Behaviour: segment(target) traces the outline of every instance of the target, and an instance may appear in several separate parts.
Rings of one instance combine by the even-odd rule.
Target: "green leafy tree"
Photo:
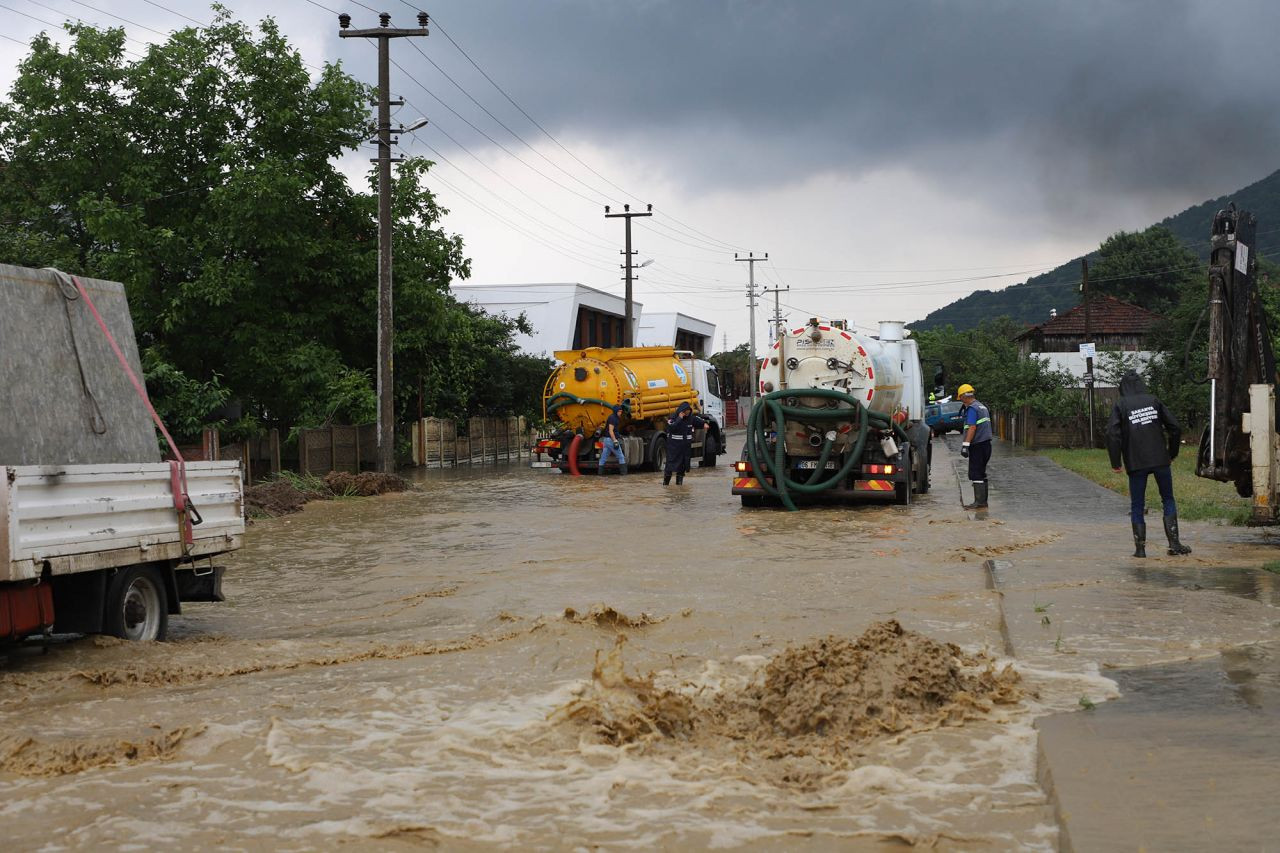
[[[708,359],[715,367],[718,373],[722,396],[726,399],[750,395],[750,356],[748,343],[742,343],[733,349],[714,354]]]
[[[950,326],[914,332],[927,378],[931,378],[933,365],[941,364],[946,372],[946,392],[953,395],[960,382],[975,386],[979,399],[995,410],[1009,412],[1030,406],[1035,413],[1046,415],[1067,415],[1080,413],[1083,403],[1079,394],[1071,390],[1073,380],[1064,372],[1051,370],[1046,360],[1020,358],[1014,339],[1023,328],[1016,323],[1004,317],[988,321],[974,329],[959,331]]]
[[[1096,291],[1162,314],[1169,312],[1180,302],[1186,289],[1202,279],[1204,267],[1198,256],[1190,250],[1166,227],[1157,225],[1140,232],[1119,232],[1101,243],[1098,259],[1090,265],[1090,286]]]
[[[179,30],[132,62],[124,53],[124,30],[66,25],[74,40],[65,52],[44,35],[34,39],[7,100],[0,103],[0,251],[7,262],[61,269],[125,282],[138,339],[159,403],[188,427],[212,421],[224,403],[237,400],[245,414],[241,429],[370,419],[375,365],[377,252],[376,197],[372,187],[356,192],[337,168],[338,157],[360,146],[367,135],[370,89],[331,64],[312,76],[270,18],[253,31],[220,9],[210,26]],[[458,304],[448,293],[449,281],[471,273],[461,238],[439,229],[444,212],[421,180],[432,164],[413,159],[400,166],[395,184],[396,400],[402,417],[415,408],[421,375],[435,414],[457,414],[514,406],[533,409],[505,384],[534,370],[510,342],[521,321],[487,316]]]

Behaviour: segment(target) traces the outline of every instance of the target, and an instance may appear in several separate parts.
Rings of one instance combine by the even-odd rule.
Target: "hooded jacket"
[[[1107,430],[1107,445],[1112,467],[1120,467],[1122,458],[1127,473],[1167,466],[1178,453],[1182,430],[1176,419],[1156,397],[1150,393],[1137,373],[1131,370],[1125,373],[1120,382],[1121,395],[1113,407]]]

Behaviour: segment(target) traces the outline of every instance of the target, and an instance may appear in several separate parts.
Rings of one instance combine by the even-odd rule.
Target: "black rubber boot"
[[[1192,553],[1192,549],[1182,544],[1179,540],[1178,520],[1176,515],[1167,515],[1163,517],[1164,528],[1168,542],[1168,554],[1172,556],[1183,555]]]
[[[685,473],[681,472],[676,474],[676,485],[682,485],[684,478],[684,474]]]
[[[671,476],[671,472],[664,472],[663,481],[663,485],[665,486],[670,484]]]
[[[974,501],[972,504],[964,505],[964,509],[982,509],[988,507],[988,482],[973,482],[974,496]]]
[[[628,472],[628,467],[626,463],[623,463],[619,469],[619,475],[626,475]]]
[[[1132,529],[1135,547],[1134,557],[1142,558],[1146,557],[1145,545],[1146,535],[1146,523],[1137,523],[1131,522]]]

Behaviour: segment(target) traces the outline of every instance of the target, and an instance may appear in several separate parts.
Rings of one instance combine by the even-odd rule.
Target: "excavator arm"
[[[1251,213],[1236,210],[1233,204],[1215,216],[1212,227],[1209,278],[1209,338],[1207,378],[1210,384],[1210,417],[1200,442],[1196,472],[1198,476],[1235,484],[1239,495],[1254,498],[1254,522],[1277,523],[1277,446],[1276,426],[1280,419],[1275,390],[1277,380],[1275,359],[1266,317],[1256,283],[1256,220]]]

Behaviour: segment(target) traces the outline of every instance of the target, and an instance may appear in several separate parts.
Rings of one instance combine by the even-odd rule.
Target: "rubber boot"
[[[663,479],[663,485],[666,486],[670,484],[671,478],[671,472],[667,471],[668,472],[664,472]]]
[[[1146,526],[1145,522],[1141,523],[1131,522],[1135,549],[1133,556],[1139,558],[1146,558],[1145,546],[1146,534]]]
[[[963,509],[978,509],[987,508],[988,504],[988,482],[973,482],[974,496],[974,501],[972,504],[964,505]]]
[[[682,485],[684,478],[684,473],[679,471],[676,475],[676,485]]]
[[[628,472],[628,467],[625,462],[620,465],[619,471],[619,475],[626,475]]]
[[[1193,550],[1182,544],[1179,540],[1178,520],[1176,515],[1167,515],[1163,517],[1164,528],[1168,542],[1168,555],[1174,556],[1190,554]]]

